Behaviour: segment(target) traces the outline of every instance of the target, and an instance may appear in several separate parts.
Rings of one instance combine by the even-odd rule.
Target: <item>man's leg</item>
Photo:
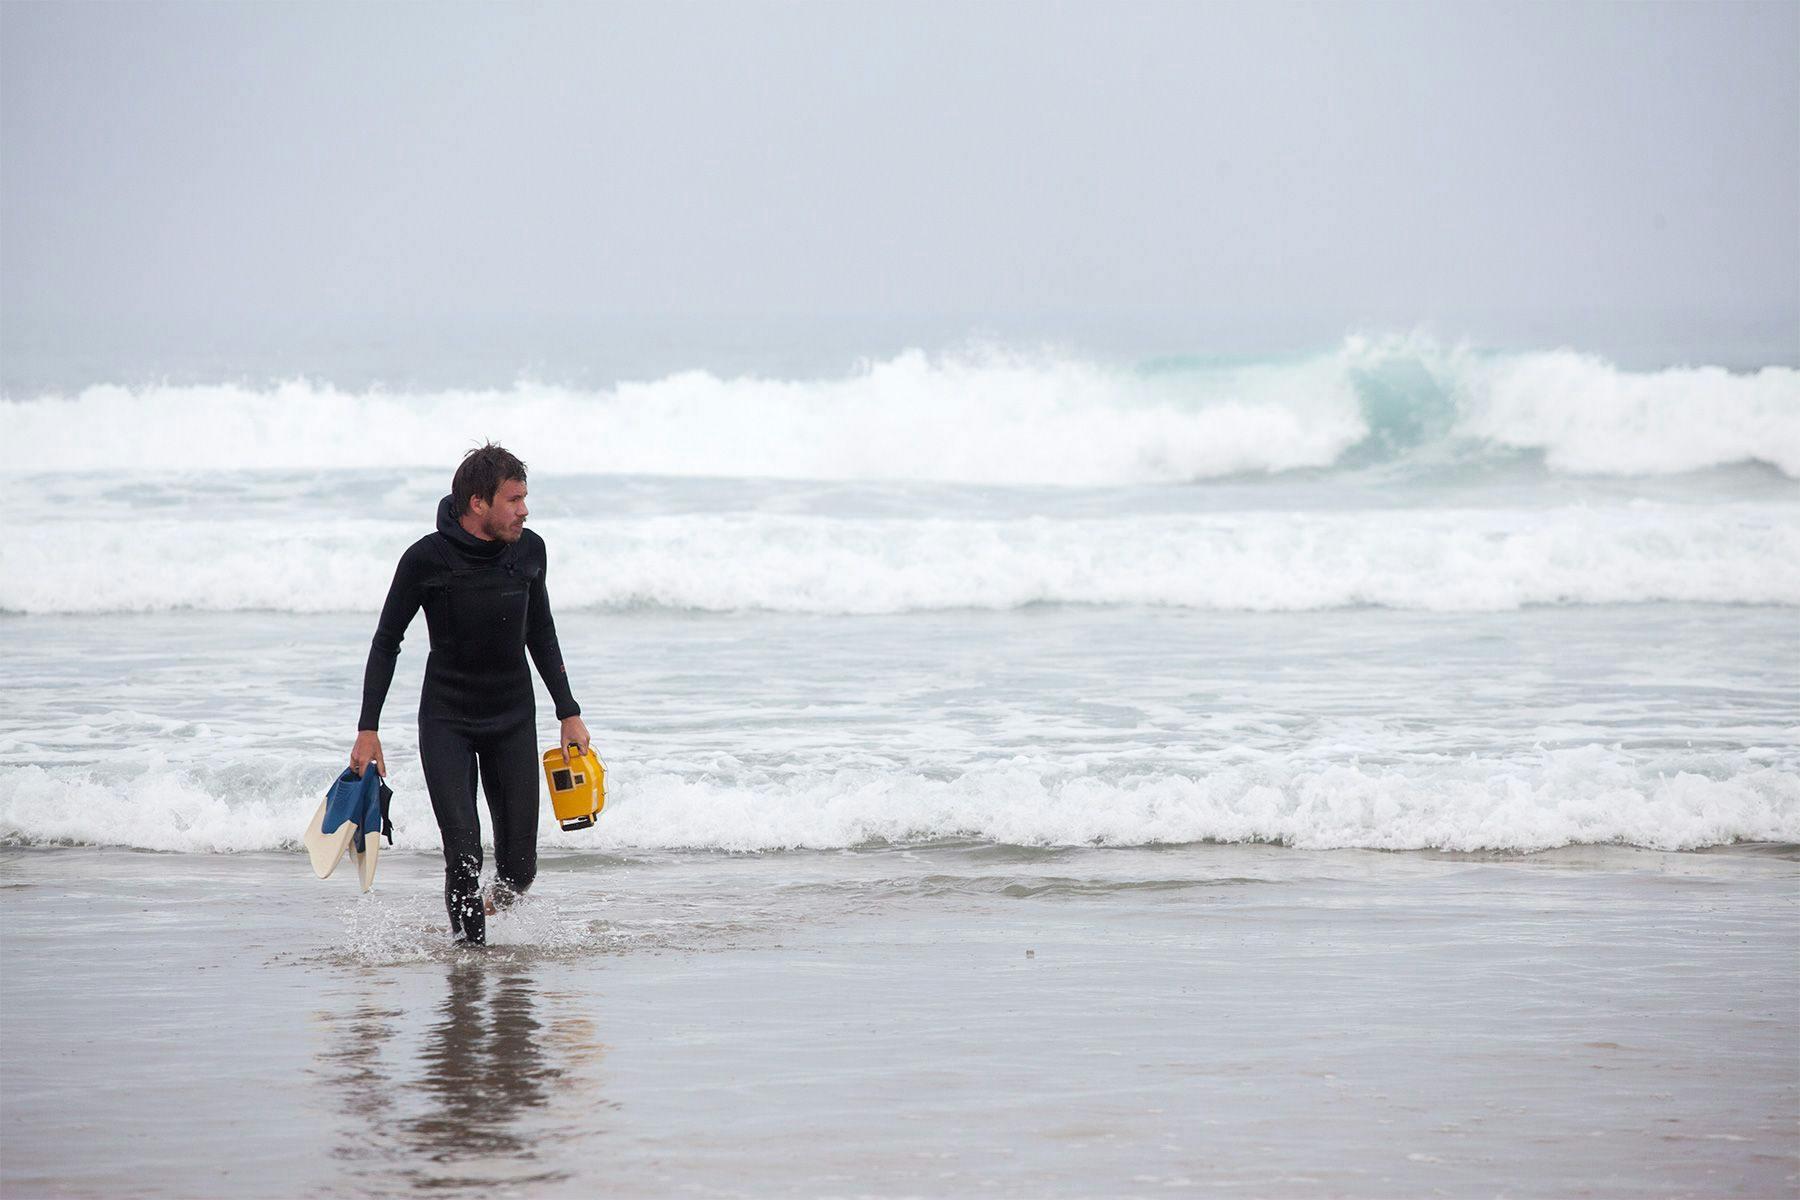
[[[485,919],[479,891],[482,856],[478,810],[476,806],[476,755],[474,743],[445,720],[419,720],[421,762],[440,833],[445,861],[445,898],[453,934],[473,944],[485,944]]]
[[[537,830],[540,804],[539,777],[542,765],[536,747],[535,719],[525,721],[508,733],[483,742],[479,756],[481,782],[492,820],[496,855],[495,907],[504,907],[527,890],[535,878]]]

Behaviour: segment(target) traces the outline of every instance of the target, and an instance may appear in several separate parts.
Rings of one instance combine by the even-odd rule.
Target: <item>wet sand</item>
[[[1593,849],[1493,858],[1242,846],[1047,851],[940,845],[879,852],[549,858],[533,903],[494,922],[495,945],[483,953],[444,945],[432,855],[391,854],[369,898],[343,878],[313,881],[298,854],[188,855],[88,849],[10,849],[0,854],[6,902],[0,1062],[5,1196],[699,1195],[1775,1196],[1793,1193],[1800,1179],[1800,873],[1790,848],[1678,854]]]

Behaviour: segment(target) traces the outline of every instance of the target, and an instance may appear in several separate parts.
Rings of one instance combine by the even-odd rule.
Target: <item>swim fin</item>
[[[344,855],[358,829],[354,823],[345,819],[330,834],[323,831],[330,799],[329,793],[307,824],[303,838],[314,873],[320,879],[328,878]]]
[[[371,890],[382,836],[393,837],[387,815],[392,792],[378,774],[367,766],[362,776],[348,768],[336,779],[302,834],[316,877],[328,878],[346,853],[355,861],[363,891]]]
[[[372,889],[377,864],[380,851],[380,837],[370,833],[367,837],[351,837],[347,847],[349,858],[357,868],[362,892],[366,893]],[[363,843],[363,848],[358,847],[359,840]]]

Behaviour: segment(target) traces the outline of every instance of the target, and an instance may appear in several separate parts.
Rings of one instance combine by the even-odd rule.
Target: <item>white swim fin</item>
[[[351,844],[358,827],[350,820],[344,820],[334,832],[326,833],[322,829],[329,797],[323,800],[307,825],[303,838],[315,875],[322,879],[329,877]],[[373,865],[368,868],[368,878],[372,878]]]
[[[372,888],[380,851],[381,831],[377,829],[364,832],[365,850],[361,852],[357,850],[354,836],[349,839],[347,845],[347,853],[359,872],[362,893],[368,893]],[[348,823],[346,827],[351,829],[354,835],[355,826]]]

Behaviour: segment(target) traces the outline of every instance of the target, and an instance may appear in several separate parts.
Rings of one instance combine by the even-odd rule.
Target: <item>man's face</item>
[[[527,487],[521,480],[507,480],[501,484],[490,503],[478,496],[471,498],[470,508],[481,524],[483,534],[488,538],[508,543],[515,542],[521,537],[528,512],[526,503]]]

